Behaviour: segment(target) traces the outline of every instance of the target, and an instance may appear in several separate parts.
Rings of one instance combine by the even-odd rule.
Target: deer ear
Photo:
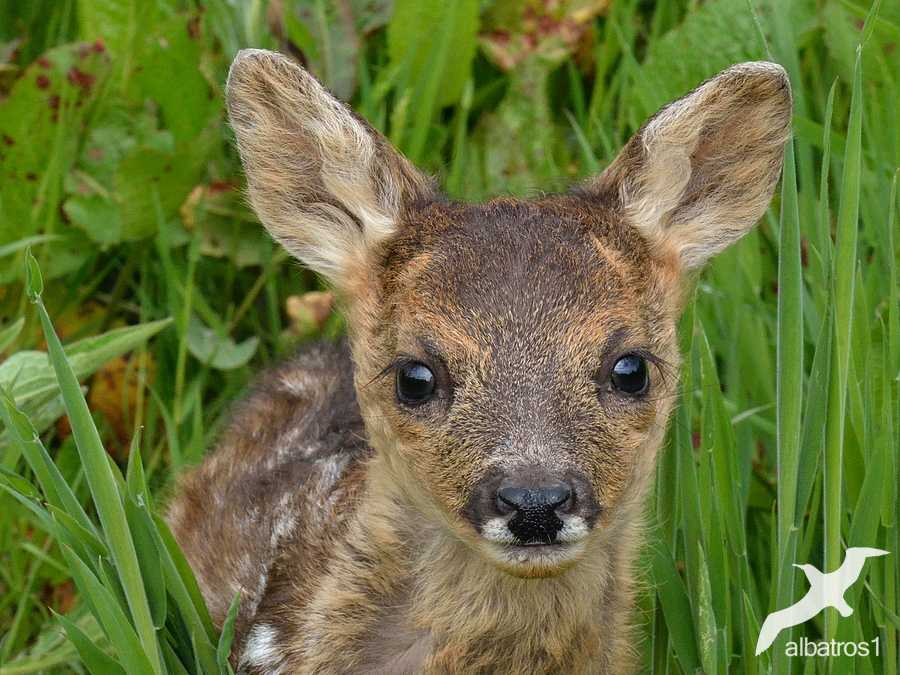
[[[397,230],[406,210],[416,202],[432,194],[432,184],[359,115],[327,90],[316,78],[282,55],[262,50],[242,50],[233,61],[226,86],[227,107],[246,174],[251,204],[267,229],[290,253],[340,287],[346,274],[371,260],[374,249]]]
[[[647,120],[613,163],[586,188],[618,201],[627,219],[640,231],[659,255],[675,255],[684,269],[695,268],[743,236],[763,215],[769,204],[782,168],[784,149],[789,138],[792,105],[790,85],[784,69],[774,63],[754,62],[735,65],[703,83]]]

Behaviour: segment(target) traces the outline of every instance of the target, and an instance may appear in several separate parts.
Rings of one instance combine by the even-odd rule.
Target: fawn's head
[[[428,522],[468,542],[495,565],[520,577],[555,575],[575,563],[615,520],[636,518],[675,395],[679,365],[675,330],[683,299],[682,276],[741,237],[764,214],[777,181],[790,126],[791,92],[783,69],[768,63],[744,63],[724,71],[650,118],[604,173],[566,194],[529,202],[505,197],[479,205],[449,202],[373,128],[302,69],[279,55],[250,49],[237,55],[226,87],[229,111],[246,171],[252,203],[267,229],[292,253],[327,279],[340,295],[348,320],[359,398],[372,443],[398,494]]]

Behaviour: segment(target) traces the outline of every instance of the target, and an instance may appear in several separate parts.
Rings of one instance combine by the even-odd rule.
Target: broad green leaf
[[[60,236],[37,246],[48,279],[72,270],[84,260],[90,249],[83,234],[65,227],[59,212],[64,178],[75,161],[80,133],[109,69],[109,59],[101,45],[69,44],[50,50],[23,72],[0,107],[0,192],[0,247],[40,235]],[[4,257],[0,270],[0,285],[22,279],[24,252],[20,251]]]
[[[120,93],[110,92],[101,102],[88,130],[78,157],[78,169],[67,176],[65,186],[68,197],[63,206],[66,215],[73,224],[87,233],[97,244],[106,245],[120,242],[127,237],[131,224],[123,222],[122,211],[116,193],[116,173],[124,157],[141,149],[151,149],[167,155],[174,154],[175,142],[170,130],[160,130],[158,117],[146,106],[138,106]],[[146,97],[142,95],[137,98],[142,101]]]
[[[39,434],[62,414],[58,404],[59,389],[54,369],[46,352],[25,351],[16,353],[0,365],[0,387],[9,387],[17,406],[33,420]],[[65,349],[77,380],[85,379],[111,360],[141,344],[167,326],[172,320],[167,319],[145,324],[117,329],[73,343]],[[4,430],[0,434],[0,449],[9,443],[8,432]]]
[[[689,13],[684,22],[650,45],[646,59],[635,74],[636,81],[628,93],[629,105],[626,109],[633,111],[632,123],[635,127],[645,118],[664,105],[681,96],[705,79],[737,62],[763,59],[767,56],[761,49],[754,17],[746,0],[713,0],[700,5],[697,10]],[[812,8],[806,3],[792,3],[796,33],[801,33],[815,25],[816,17]],[[782,0],[764,0],[752,3],[764,28],[770,24],[772,4]]]
[[[117,168],[114,179],[115,185],[114,197],[119,206],[121,217],[121,239],[130,240],[153,235],[159,227],[160,219],[164,221],[174,216],[190,192],[203,176],[216,137],[210,132],[205,132],[188,142],[180,144],[173,153],[167,153],[151,148],[138,148],[126,155]],[[161,212],[157,213],[157,203],[161,208]]]
[[[147,42],[153,37],[157,26],[169,14],[173,13],[173,9],[166,0],[156,0],[149,2],[142,0],[80,0],[76,4],[81,38],[90,42],[96,41],[105,45],[115,60],[118,80],[123,86],[139,66],[139,56]]]
[[[120,211],[117,204],[107,196],[90,192],[89,194],[77,194],[67,199],[64,205],[65,212],[72,223],[85,231],[96,244],[105,245],[120,243],[124,238]]]
[[[203,363],[217,369],[226,370],[237,368],[247,364],[256,351],[259,341],[257,337],[251,337],[240,343],[236,343],[229,337],[220,336],[214,329],[207,328],[198,317],[192,315],[187,328],[186,336],[188,348],[191,354]]]
[[[73,194],[92,194],[98,191],[98,185],[108,192],[113,191],[115,170],[122,159],[130,152],[139,147],[152,148],[164,153],[173,153],[176,145],[171,131],[161,128],[156,108],[136,104],[124,94],[111,91],[100,101],[79,153],[78,165],[85,175],[74,175],[68,178],[67,191]]]
[[[197,250],[204,255],[221,258],[227,258],[240,267],[265,265],[271,253],[271,240],[249,207],[238,183],[219,181],[206,186],[195,188],[180,210],[185,227],[191,229],[197,228],[200,236]]]
[[[132,96],[138,101],[147,96],[159,106],[163,124],[172,134],[176,144],[188,143],[202,133],[222,113],[222,103],[218,91],[213,88],[200,71],[201,47],[201,23],[197,15],[181,14],[163,23],[155,30],[153,37],[140,57],[138,66],[130,82]]]

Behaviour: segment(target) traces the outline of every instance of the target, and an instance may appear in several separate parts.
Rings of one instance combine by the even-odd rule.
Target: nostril
[[[563,505],[568,502],[571,496],[571,491],[565,484],[559,483],[557,485],[543,489],[544,493],[543,497],[546,505],[555,509]]]
[[[502,504],[512,508],[512,510],[517,510],[524,507],[527,500],[527,489],[515,487],[506,487],[499,489],[498,494],[499,500]],[[509,511],[509,509],[502,509],[505,511]]]
[[[515,510],[532,509],[555,509],[566,503],[571,497],[571,489],[562,482],[551,486],[535,488],[517,487],[506,487],[499,489],[497,495],[501,504],[510,507]]]

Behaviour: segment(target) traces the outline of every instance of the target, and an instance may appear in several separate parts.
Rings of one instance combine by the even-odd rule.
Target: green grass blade
[[[796,505],[800,462],[801,418],[803,375],[803,315],[799,212],[793,146],[789,141],[786,151],[782,183],[781,217],[779,248],[777,313],[778,319],[776,396],[777,422],[778,511],[777,542],[779,566],[772,572],[777,607],[787,607],[793,603],[793,568],[789,566],[796,558]],[[790,672],[790,658],[783,647],[791,636],[790,631],[783,631],[776,640],[771,653],[774,672]]]
[[[100,557],[109,557],[109,551],[105,541],[99,538],[95,532],[83,528],[79,522],[68,513],[49,504],[47,510],[57,523],[66,529],[71,536],[74,543],[80,545],[85,553],[82,558],[86,563],[91,564],[90,559],[96,560]]]
[[[2,354],[9,345],[12,344],[19,335],[24,327],[25,321],[24,317],[21,317],[1,331],[0,332],[0,354]]]
[[[793,150],[793,143],[788,143],[783,174],[778,279],[777,399],[778,493],[778,525],[779,547],[783,551],[790,527],[794,527],[799,448],[801,424],[803,361],[803,316],[799,216]]]
[[[699,577],[697,585],[699,589],[697,615],[698,619],[697,636],[702,664],[707,673],[721,672],[718,666],[719,657],[718,653],[717,622],[712,603],[712,589],[709,576],[709,569],[704,556],[702,544],[697,541],[698,557],[700,563],[698,570]]]
[[[809,377],[808,394],[805,407],[799,463],[796,514],[804,513],[814,488],[814,479],[825,442],[833,347],[833,324],[830,310],[824,318],[817,341]],[[816,529],[811,526],[810,531]]]
[[[828,287],[829,278],[833,272],[825,262],[833,259],[833,246],[830,234],[829,190],[829,178],[831,163],[831,155],[832,141],[831,128],[834,105],[834,99],[837,82],[835,81],[830,88],[825,110],[823,141],[823,154],[820,181],[820,190],[819,199],[820,205],[818,223],[815,229],[816,237],[816,249],[820,271],[819,283],[814,286],[824,292]],[[822,299],[823,305],[826,300]]]
[[[139,446],[135,439],[130,450],[126,479],[127,493],[125,500],[126,516],[137,551],[154,625],[158,630],[165,625],[167,614],[167,592],[163,558],[168,555],[157,531],[157,526],[152,514],[153,505],[144,475]],[[178,579],[172,578],[171,583],[177,586]]]
[[[685,672],[694,673],[702,666],[694,634],[694,624],[689,600],[684,584],[676,566],[672,553],[662,539],[659,538],[651,543],[651,567],[654,584],[657,590],[669,630],[670,639],[676,656]]]
[[[865,479],[852,515],[852,519],[848,547],[860,546],[875,547],[877,543],[877,537],[884,496],[888,492],[886,482],[890,472],[891,437],[884,433],[876,440],[872,458],[866,468]]]
[[[234,635],[234,623],[237,616],[241,595],[240,590],[236,595],[230,607],[225,620],[217,648],[217,662],[220,668],[223,672],[227,672],[230,668],[228,661],[231,654]]]
[[[900,447],[900,367],[900,279],[895,246],[900,237],[895,237],[895,228],[899,224],[896,215],[896,207],[900,193],[898,189],[899,170],[893,176],[888,223],[888,237],[890,256],[890,287],[887,332],[888,339],[884,343],[882,386],[883,415],[882,432],[888,439],[889,447],[895,448]],[[900,622],[895,620],[900,606],[898,595],[900,591],[900,564],[895,560],[893,564],[894,572],[890,573],[890,566],[884,577],[884,593],[885,603],[881,605],[890,622],[884,626],[885,644],[885,675],[896,675],[900,669],[900,656],[898,652],[898,633]],[[900,499],[900,462],[895,451],[888,451],[888,467],[886,471],[888,486],[883,495],[882,510],[882,522],[885,527],[886,548],[900,555],[900,534],[898,530],[897,504]],[[892,399],[897,401],[896,411],[891,410]]]
[[[36,305],[44,331],[51,359],[55,368],[77,446],[98,514],[119,576],[121,580],[142,646],[151,666],[149,672],[162,673],[155,629],[142,579],[135,548],[128,526],[116,479],[74,372],[66,359],[64,351],[40,296],[42,285],[36,261],[29,253],[27,267],[29,278],[26,283],[30,299]],[[70,553],[69,558],[76,558]]]
[[[194,626],[201,626],[210,642],[214,643],[217,639],[217,633],[210,617],[195,577],[183,553],[162,518],[154,514],[153,518],[156,526],[157,545],[160,551],[165,550],[166,554],[161,556],[167,587],[183,616]]]
[[[594,175],[600,172],[601,166],[584,132],[575,116],[570,112],[566,110],[566,115],[568,119],[576,140],[578,149],[582,162],[582,171],[589,175]]]
[[[0,482],[0,489],[8,493],[34,514],[48,532],[52,532],[54,527],[53,521],[47,512],[36,499],[15,488],[12,484],[8,485]]]
[[[730,548],[737,557],[746,553],[745,529],[739,495],[740,481],[734,456],[735,440],[733,430],[723,397],[712,350],[704,332],[701,336],[701,382],[704,393],[704,405],[701,415],[703,449],[710,454],[713,472],[713,477],[718,503],[727,532]]]
[[[0,475],[13,489],[29,499],[37,501],[41,498],[41,494],[39,490],[23,477],[8,469],[0,465]]]
[[[162,643],[163,651],[163,658],[166,665],[166,669],[167,675],[191,675],[179,658],[179,652],[175,649],[167,641]]]
[[[857,54],[853,85],[841,197],[838,219],[833,278],[834,332],[834,350],[830,391],[824,476],[825,484],[824,502],[825,516],[824,546],[825,550],[825,570],[830,571],[837,570],[841,563],[841,538],[843,450],[853,315],[855,288],[861,161],[861,142],[863,98],[862,97],[861,47]],[[832,639],[837,629],[837,611],[829,607],[826,611],[825,639]]]
[[[127,671],[119,663],[109,656],[98,647],[94,643],[83,631],[65,617],[54,612],[54,617],[63,628],[68,638],[74,645],[85,664],[93,675],[127,675]]]
[[[129,495],[125,501],[125,513],[140,564],[140,568],[150,610],[153,625],[157,630],[163,627],[166,619],[167,603],[165,583],[160,557],[151,531],[154,527],[151,514],[144,505],[138,503]]]
[[[35,475],[49,503],[65,512],[78,522],[79,526],[98,538],[99,534],[40,441],[33,426],[26,416],[18,409],[10,393],[0,388],[0,416]]]
[[[131,623],[125,615],[114,596],[80,558],[66,546],[62,546],[62,551],[72,573],[76,585],[84,593],[106,634],[109,638],[122,664],[130,675],[146,675],[153,672],[149,659]]]

